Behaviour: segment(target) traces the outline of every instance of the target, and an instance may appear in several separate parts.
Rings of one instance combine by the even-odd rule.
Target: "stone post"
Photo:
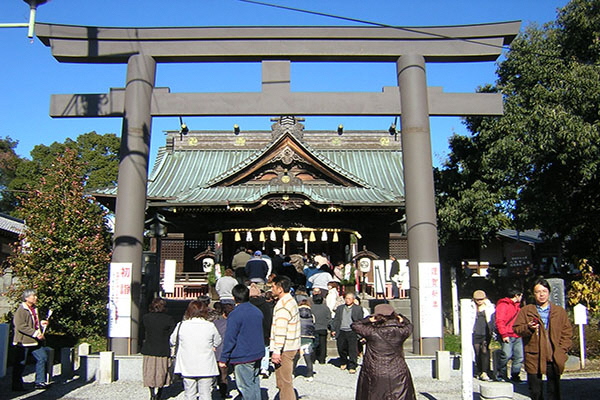
[[[110,348],[118,355],[137,354],[141,288],[141,274],[143,259],[143,237],[146,201],[146,191],[151,130],[151,104],[156,72],[156,62],[151,56],[132,55],[128,62],[123,123],[120,152],[121,159],[119,167],[114,239],[112,263],[132,263],[131,304],[131,328],[130,337],[118,337],[110,338]]]
[[[67,380],[73,377],[74,365],[74,349],[69,347],[70,348],[61,348],[61,378]]]
[[[401,101],[401,131],[405,186],[405,196],[411,292],[411,315],[414,326],[413,335],[413,353],[418,354],[433,354],[440,349],[442,332],[427,332],[428,337],[423,337],[425,332],[421,332],[421,318],[423,314],[441,328],[442,314],[441,304],[437,304],[435,316],[429,310],[424,310],[429,304],[421,304],[420,281],[420,268],[423,263],[439,263],[436,214],[435,204],[427,90],[424,56],[416,54],[405,54],[397,60],[397,70]],[[438,281],[437,295],[441,298]]]
[[[451,365],[450,364],[450,351],[436,351],[436,368],[435,370],[436,374],[435,378],[441,381],[446,381],[450,380]]]
[[[5,323],[1,323],[0,326],[0,378],[5,377],[7,370],[7,360],[9,337],[9,324]]]
[[[108,383],[112,383],[114,380],[114,352],[110,351],[100,352],[100,356],[98,374],[98,382],[101,384]]]
[[[461,299],[460,302],[461,346],[461,358],[462,400],[473,400],[473,359],[474,351],[472,341],[472,333],[474,321],[472,318],[470,309],[471,307],[471,299]]]

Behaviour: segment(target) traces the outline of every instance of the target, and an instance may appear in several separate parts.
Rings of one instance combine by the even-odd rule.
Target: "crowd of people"
[[[551,285],[544,279],[540,278],[535,281],[532,287],[533,303],[520,307],[523,300],[523,291],[514,285],[506,291],[506,296],[498,300],[495,307],[483,290],[476,290],[473,294],[472,308],[473,326],[473,343],[475,363],[475,376],[487,382],[492,380],[521,383],[520,371],[524,365],[527,376],[527,382],[531,398],[535,400],[548,399],[561,399],[560,384],[560,376],[564,370],[568,351],[571,346],[572,326],[564,308],[550,302]],[[490,366],[490,343],[493,337],[501,344],[499,361],[496,370],[492,372]],[[546,397],[544,393],[543,374],[547,377]],[[508,367],[510,361],[510,373]]]
[[[359,353],[363,355],[355,399],[416,399],[411,376],[404,358],[403,344],[412,331],[412,323],[388,304],[378,304],[372,313],[361,306],[353,292],[341,293],[335,269],[325,256],[311,257],[301,269],[277,252],[267,261],[259,250],[250,254],[242,248],[234,257],[232,265],[215,284],[219,299],[215,303],[206,295],[189,302],[182,321],[178,323],[166,312],[166,300],[154,298],[142,320],[144,339],[141,351],[143,355],[143,384],[149,388],[151,400],[160,399],[164,387],[171,384],[175,376],[181,376],[186,399],[211,399],[214,388],[223,399],[229,398],[229,380],[234,376],[237,389],[243,399],[258,400],[262,399],[260,381],[274,373],[280,400],[296,400],[293,384],[294,372],[301,359],[305,366],[304,379],[313,382],[314,363],[327,363],[327,342],[329,334],[336,342],[339,368],[353,374],[357,373]],[[537,279],[532,286],[533,303],[521,307],[523,292],[519,287],[510,287],[494,306],[483,290],[475,290],[472,297],[473,345],[476,377],[485,381],[495,380],[522,383],[520,373],[524,365],[531,399],[560,399],[560,376],[564,370],[571,341],[572,327],[565,309],[550,302],[551,287],[545,279]],[[24,390],[22,375],[29,352],[36,358],[35,388],[44,390],[48,349],[44,343],[48,321],[41,318],[36,305],[37,297],[35,290],[25,290],[22,295],[23,302],[15,311],[13,320],[16,355],[12,373],[12,391]],[[492,372],[490,365],[490,344],[493,338],[501,344],[499,361]],[[543,374],[547,377],[547,398],[544,394]]]
[[[376,308],[374,313],[364,309],[352,292],[340,293],[340,287],[334,267],[324,255],[309,258],[300,269],[291,259],[276,252],[273,257],[265,258],[261,251],[249,251],[241,248],[233,258],[231,267],[217,280],[215,288],[219,298],[215,303],[205,295],[189,303],[182,321],[177,324],[166,313],[164,299],[155,299],[143,319],[145,339],[142,349],[144,385],[149,388],[151,399],[161,399],[162,388],[170,383],[174,374],[182,379],[186,399],[211,399],[212,391],[217,389],[222,399],[229,398],[229,381],[232,375],[241,398],[249,400],[261,399],[260,381],[274,373],[280,400],[297,399],[292,381],[299,362],[305,365],[303,376],[307,382],[313,382],[314,363],[324,364],[328,362],[327,341],[329,336],[335,339],[339,356],[337,363],[340,369],[354,375],[358,368],[358,357],[361,353],[368,368],[362,367],[358,380],[357,399],[375,399],[386,398],[372,393],[387,393],[395,399],[415,399],[410,373],[404,361],[402,345],[412,330],[412,326],[406,317],[396,314],[391,306]],[[383,375],[377,365],[382,362],[386,365],[391,361],[396,369]],[[338,274],[343,272],[343,263],[338,263]],[[381,356],[395,360],[381,360]]]

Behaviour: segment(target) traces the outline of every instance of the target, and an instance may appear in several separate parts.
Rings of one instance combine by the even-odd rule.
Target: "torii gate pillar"
[[[151,129],[151,105],[156,73],[156,62],[151,56],[133,55],[128,60],[124,110],[120,152],[115,228],[112,263],[131,263],[131,310],[130,337],[110,337],[110,349],[117,354],[130,354],[137,353],[140,311],[143,238]]]
[[[437,275],[440,276],[434,187],[432,163],[428,100],[424,56],[416,54],[405,54],[397,60],[397,71],[401,102],[401,136],[402,140],[405,188],[405,197],[411,294],[411,312],[413,321],[413,353],[418,354],[432,354],[441,349],[442,331],[440,282],[430,282],[423,287],[423,280],[435,275],[437,263]],[[424,319],[430,320],[429,327],[435,327],[424,333],[422,323]]]

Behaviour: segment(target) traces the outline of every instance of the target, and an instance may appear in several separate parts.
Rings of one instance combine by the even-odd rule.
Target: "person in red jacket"
[[[522,298],[522,290],[516,287],[511,287],[506,291],[507,297],[502,298],[497,302],[495,315],[496,329],[498,333],[498,339],[501,344],[500,360],[496,374],[496,379],[500,381],[508,381],[509,379],[517,383],[521,383],[520,373],[524,358],[522,338],[515,333],[512,326],[520,310],[520,305]],[[507,365],[509,360],[512,360],[511,371],[510,377],[508,376]]]

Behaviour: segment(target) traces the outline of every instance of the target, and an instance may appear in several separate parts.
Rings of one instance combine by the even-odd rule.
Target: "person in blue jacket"
[[[224,367],[228,364],[233,365],[236,382],[239,392],[244,400],[261,400],[260,377],[260,364],[265,352],[263,338],[263,315],[261,311],[249,302],[249,290],[245,285],[239,284],[232,289],[232,294],[237,307],[229,315],[227,321],[227,327],[222,351],[218,361],[219,367]]]

